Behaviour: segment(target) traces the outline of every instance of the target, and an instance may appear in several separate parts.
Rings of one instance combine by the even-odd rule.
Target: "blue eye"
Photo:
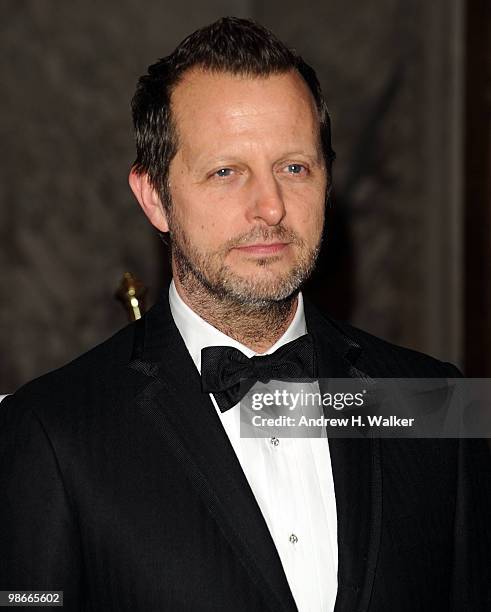
[[[232,172],[232,169],[228,168],[222,168],[218,170],[215,173],[216,176],[224,178],[230,176]]]
[[[303,170],[305,170],[304,166],[300,164],[290,164],[286,167],[288,168],[288,172],[292,174],[301,174]]]

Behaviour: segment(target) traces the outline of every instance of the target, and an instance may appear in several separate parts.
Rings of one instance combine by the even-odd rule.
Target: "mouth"
[[[277,242],[275,243],[258,243],[250,245],[247,245],[236,247],[233,249],[249,255],[256,255],[260,256],[275,255],[279,254],[289,246],[290,242]]]

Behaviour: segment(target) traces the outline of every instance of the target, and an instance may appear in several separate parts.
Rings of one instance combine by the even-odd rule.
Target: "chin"
[[[255,304],[262,305],[273,302],[279,302],[287,299],[292,295],[296,293],[301,283],[296,278],[292,280],[291,275],[272,274],[268,274],[264,276],[260,274],[240,276],[234,275],[224,279],[222,285],[225,294],[236,301],[251,305]]]

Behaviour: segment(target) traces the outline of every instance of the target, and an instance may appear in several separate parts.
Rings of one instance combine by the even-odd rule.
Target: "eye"
[[[294,175],[300,175],[305,174],[308,172],[306,167],[302,164],[292,163],[293,164],[288,164],[286,167],[288,173]]]
[[[214,175],[220,178],[225,178],[231,176],[231,175],[233,172],[234,171],[230,168],[221,168],[214,173]]]

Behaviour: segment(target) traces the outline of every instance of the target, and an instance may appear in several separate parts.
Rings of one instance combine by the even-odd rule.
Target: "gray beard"
[[[283,228],[275,228],[274,232],[261,231],[261,238],[267,241],[273,238],[293,240],[303,251],[303,257],[295,268],[275,285],[259,283],[237,276],[225,265],[213,266],[212,255],[201,255],[188,242],[178,226],[171,229],[173,271],[185,291],[188,305],[200,316],[222,332],[259,352],[258,348],[266,350],[285,332],[296,311],[297,296],[301,286],[313,271],[320,248],[320,238],[316,247],[306,253],[305,243],[301,241],[291,232]],[[257,260],[257,266],[266,266],[275,262],[274,257]],[[252,239],[250,234],[233,242],[232,247]]]

